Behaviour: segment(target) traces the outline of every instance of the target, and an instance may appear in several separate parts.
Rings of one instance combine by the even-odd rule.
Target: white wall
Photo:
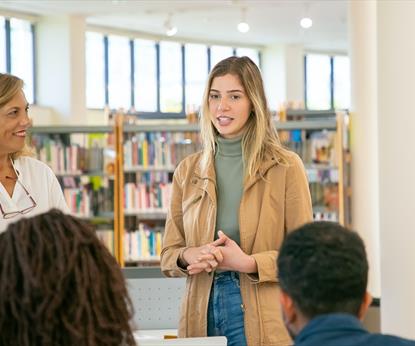
[[[85,92],[85,19],[81,17],[71,16],[57,16],[53,17],[43,17],[37,24],[36,30],[37,36],[37,55],[36,59],[37,63],[37,101],[39,105],[46,107],[51,107],[56,113],[57,118],[64,124],[72,123],[75,124],[82,124],[85,120],[86,111]]]
[[[380,230],[381,266],[381,287],[382,291],[381,312],[382,331],[389,333],[394,333],[415,339],[415,199],[415,147],[414,143],[415,129],[415,115],[413,110],[415,71],[415,47],[414,43],[415,29],[415,2],[411,1],[377,1],[378,63],[379,164]]]

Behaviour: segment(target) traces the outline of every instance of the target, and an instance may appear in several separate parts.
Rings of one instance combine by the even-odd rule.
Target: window
[[[258,50],[249,48],[237,48],[236,51],[236,55],[239,57],[246,56],[250,58],[258,67],[260,66],[259,61],[259,55]]]
[[[333,56],[334,84],[334,109],[346,109],[350,107],[350,62],[348,56]]]
[[[116,109],[121,107],[128,111],[131,107],[131,62],[130,45],[128,37],[110,35],[108,38],[108,85],[109,107]]]
[[[330,57],[325,55],[309,54],[306,58],[306,103],[308,109],[317,110],[326,110],[331,108],[331,64]]]
[[[0,73],[3,73],[7,71],[6,62],[6,38],[5,23],[5,19],[2,17],[0,17]]]
[[[160,42],[160,108],[161,112],[174,113],[180,113],[183,111],[182,98],[183,94],[182,79],[182,55],[181,44],[174,42]]]
[[[211,46],[210,51],[210,65],[211,69],[220,61],[226,58],[234,55],[233,53],[233,49],[232,47],[220,46]]]
[[[198,110],[202,101],[204,89],[208,76],[209,61],[211,67],[219,61],[230,56],[234,56],[234,48],[226,46],[212,46],[209,50],[207,45],[193,43],[184,45],[179,42],[167,41],[158,42],[147,39],[131,39],[127,36],[113,35],[107,35],[95,32],[86,32],[86,99],[88,108],[103,108],[107,103],[111,109],[123,108],[130,111],[132,105],[135,111],[142,117],[162,118],[167,117],[183,117],[185,112]],[[235,51],[240,55],[248,55],[257,65],[259,62],[259,53],[256,49],[240,48]]]
[[[86,102],[88,108],[103,108],[105,104],[105,68],[104,39],[104,35],[93,32],[87,32],[86,35]]]
[[[319,54],[308,54],[305,58],[305,87],[306,91],[305,96],[306,108],[312,110],[341,109],[346,109],[350,107],[350,75],[349,58],[346,56],[331,56]]]
[[[134,42],[134,106],[137,111],[148,112],[157,112],[157,55],[156,44],[154,41],[137,39]]]
[[[207,46],[199,44],[185,44],[185,70],[186,84],[185,88],[186,102],[186,111],[198,111],[199,107],[201,104],[204,90],[208,75],[208,63]]]
[[[27,100],[30,104],[34,102],[34,71],[33,54],[29,54],[33,51],[33,37],[32,26],[30,22],[18,19],[12,18],[10,22],[11,58],[11,73],[17,76],[23,80],[25,85],[24,89]]]

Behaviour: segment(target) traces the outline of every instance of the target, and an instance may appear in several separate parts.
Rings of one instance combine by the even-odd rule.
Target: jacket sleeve
[[[287,170],[285,193],[285,199],[284,232],[285,234],[306,223],[312,221],[312,210],[311,199],[308,182],[303,164],[300,158],[295,154]],[[251,255],[257,263],[258,273],[249,276],[255,283],[268,282],[278,282],[278,272],[276,260],[278,255],[278,251],[267,251]]]
[[[163,241],[163,247],[161,253],[161,270],[164,275],[170,277],[176,277],[187,276],[187,271],[178,266],[178,262],[182,257],[183,252],[187,248],[186,245],[183,224],[182,199],[182,183],[180,177],[180,164],[175,172],[173,177],[171,199],[169,211],[167,216]]]

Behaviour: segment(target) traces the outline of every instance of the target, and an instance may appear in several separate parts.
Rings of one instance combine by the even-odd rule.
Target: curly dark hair
[[[92,226],[76,218],[54,209],[46,213],[30,218],[22,219],[10,225],[6,231],[0,235],[0,345],[38,346],[61,346],[136,345],[130,324],[133,313],[132,304],[128,294],[123,275],[115,259],[97,237]]]
[[[309,319],[322,314],[337,313],[349,313],[357,316],[367,288],[368,272],[368,263],[364,243],[358,234],[336,223],[321,221],[306,224],[289,234],[283,243],[278,258],[279,280],[282,290],[290,296],[300,311]]]

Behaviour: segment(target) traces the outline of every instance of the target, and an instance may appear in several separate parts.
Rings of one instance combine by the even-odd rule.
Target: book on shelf
[[[160,228],[151,228],[147,225],[140,222],[138,225],[138,229],[131,231],[126,231],[124,235],[124,257],[126,262],[142,261],[151,260],[159,260],[161,252],[162,244],[162,236]]]

